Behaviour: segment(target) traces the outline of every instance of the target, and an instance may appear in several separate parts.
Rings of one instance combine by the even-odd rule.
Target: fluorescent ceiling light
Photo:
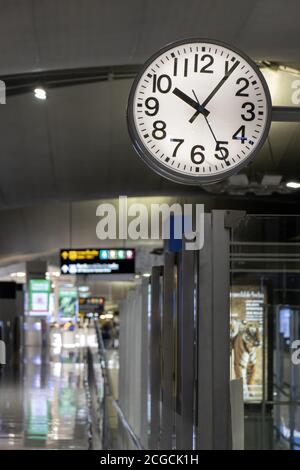
[[[17,272],[16,275],[16,277],[25,277],[26,273],[24,272]]]
[[[88,286],[79,286],[78,288],[79,292],[86,292],[90,291],[90,287]]]
[[[299,182],[295,182],[292,181],[288,182],[287,181],[286,186],[293,189],[298,189],[300,188],[300,184]]]
[[[46,100],[47,96],[47,95],[46,91],[42,88],[35,88],[34,90],[34,94],[36,98],[42,100]]]

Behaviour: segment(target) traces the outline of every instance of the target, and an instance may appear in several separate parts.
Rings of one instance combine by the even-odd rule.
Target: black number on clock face
[[[178,64],[178,58],[175,57],[174,60],[173,71],[173,75],[176,76],[177,76]]]
[[[243,145],[247,139],[247,137],[245,137],[245,126],[243,125],[233,134],[232,139],[236,140],[240,140]]]
[[[154,74],[153,77],[153,83],[152,90],[154,94],[157,90],[161,93],[167,93],[171,90],[172,86],[172,81],[169,75],[164,74],[159,76],[158,78],[156,74]]]
[[[186,77],[188,76],[188,69],[189,63],[188,58],[186,58],[184,59],[183,68],[183,76]],[[178,58],[175,57],[174,59],[173,66],[173,76],[176,77],[178,72]]]
[[[228,77],[238,66],[240,62],[238,61],[234,61],[233,65],[231,65],[231,68],[228,60],[225,61],[225,62],[225,76]]]
[[[203,152],[205,151],[205,148],[201,145],[196,145],[192,147],[191,152],[191,161],[195,164],[201,164],[204,162],[205,158],[205,156]]]
[[[159,120],[152,123],[154,128],[152,132],[152,136],[157,140],[161,140],[165,138],[166,136],[166,130],[165,132],[166,126],[166,122],[162,121],[163,120]]]
[[[242,85],[240,89],[236,92],[236,96],[247,97],[249,96],[249,93],[245,93],[245,91],[249,86],[249,81],[245,78],[241,78],[243,77],[239,78],[238,78],[236,82],[237,85]]]
[[[172,142],[176,142],[177,144],[174,149],[172,156],[176,158],[177,152],[180,146],[184,141],[184,139],[180,139],[172,138],[169,140]]]
[[[203,73],[213,73],[213,70],[209,69],[214,62],[214,60],[213,56],[209,55],[210,54],[206,54],[202,56],[201,59],[202,62],[206,62],[205,65],[202,66],[202,68],[200,68],[200,72]]]
[[[242,107],[246,112],[246,114],[241,114],[242,119],[246,121],[252,121],[255,119],[255,115],[254,110],[255,110],[255,106],[254,104],[250,102],[245,102],[247,103],[243,103]]]
[[[145,114],[149,116],[154,116],[158,113],[159,109],[159,102],[157,98],[153,97],[148,97],[145,101],[145,105],[148,110],[145,111]]]
[[[225,161],[226,165],[230,165],[231,164],[227,161],[228,155],[229,157],[229,152],[226,146],[227,144],[228,146],[228,141],[217,141],[215,150],[217,151],[215,152],[221,152],[219,153],[215,153],[215,157],[216,159]]]

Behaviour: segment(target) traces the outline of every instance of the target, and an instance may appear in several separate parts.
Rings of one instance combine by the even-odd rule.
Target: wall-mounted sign
[[[49,299],[51,287],[51,284],[49,280],[40,279],[36,280],[29,280],[29,312],[35,314],[33,313],[40,314],[47,314],[49,310]]]
[[[77,288],[73,287],[59,287],[59,315],[60,319],[65,320],[75,320],[78,312],[78,293]]]
[[[264,322],[264,312],[266,301],[266,294],[264,289],[257,286],[246,285],[244,286],[233,286],[231,289],[230,334],[231,342],[231,374],[232,378],[243,378],[244,397],[245,401],[249,402],[262,400],[263,394],[263,341],[267,336],[263,334]],[[264,348],[267,352],[267,343]],[[267,380],[267,373],[265,377]]]
[[[104,309],[105,302],[105,298],[103,297],[93,296],[95,297],[79,298],[79,305],[81,310],[85,311],[89,310],[96,311],[100,313],[102,313]]]
[[[97,307],[100,306],[104,306],[105,302],[105,298],[104,297],[100,297],[96,296],[94,297],[80,298],[79,301],[80,305],[93,306]]]
[[[62,249],[60,253],[61,273],[74,275],[79,274],[133,274],[135,271],[135,249],[104,249],[92,248],[90,249]]]
[[[253,159],[267,138],[271,120],[271,98],[266,82],[257,65],[243,53],[235,48],[216,40],[188,39],[170,44],[153,55],[146,63],[135,80],[130,93],[127,116],[129,132],[136,151],[150,167],[161,175],[174,181],[187,184],[199,184],[219,181],[236,173]]]

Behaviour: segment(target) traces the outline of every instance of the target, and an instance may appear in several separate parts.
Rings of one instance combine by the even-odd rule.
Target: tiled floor
[[[10,364],[4,365],[0,371],[0,449],[22,449],[26,448],[35,449],[86,449],[88,445],[87,432],[87,414],[86,399],[84,387],[84,366],[82,357],[69,351],[54,355],[49,352],[42,353],[40,348],[27,348],[23,358],[14,358],[14,365]]]

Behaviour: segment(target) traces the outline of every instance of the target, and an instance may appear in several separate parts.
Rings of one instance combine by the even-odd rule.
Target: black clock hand
[[[205,116],[206,122],[207,124],[210,130],[210,131],[212,134],[216,143],[217,144],[218,144],[218,140],[217,140],[215,135],[209,122],[207,118]]]
[[[221,153],[221,157],[216,154],[215,155],[216,158],[225,162],[225,163],[228,167],[230,164],[227,160],[228,156],[228,149],[225,147],[220,148],[220,144],[224,144],[229,142],[226,142],[218,141],[206,116],[204,116],[207,124],[213,136],[216,143],[216,151],[218,151]],[[223,151],[224,149],[225,153],[224,155]]]
[[[209,113],[208,109],[207,111],[203,106],[201,106],[199,102],[190,97],[186,94],[177,88],[174,88],[173,93],[174,94],[192,107],[197,110],[198,114],[208,115]]]
[[[202,107],[205,108],[210,101],[217,92],[227,80],[240,63],[239,61],[236,61],[230,69],[226,71],[224,76],[216,86],[210,94],[204,101],[202,104]],[[196,112],[189,121],[190,122],[192,123],[196,118],[199,114],[199,112]]]
[[[239,61],[236,61],[230,69],[226,71],[224,76],[221,80],[213,90],[203,103],[202,105],[204,108],[213,97],[217,92],[230,76],[240,63]]]
[[[216,143],[216,151],[217,151],[219,144],[220,140],[219,142],[216,137],[210,124],[206,115],[204,115],[204,117],[212,135]],[[221,153],[222,157],[221,159],[225,161],[226,164],[228,164],[228,162],[226,162],[227,155],[224,155],[222,149],[219,149],[219,150]],[[199,101],[196,94],[194,90],[192,90],[193,93],[198,103],[199,103]],[[220,157],[216,157],[219,158],[220,160]]]

